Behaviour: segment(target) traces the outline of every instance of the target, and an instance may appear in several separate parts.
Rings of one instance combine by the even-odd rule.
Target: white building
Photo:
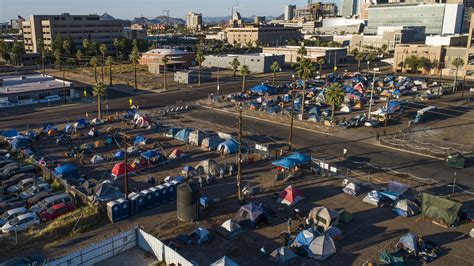
[[[461,46],[466,47],[467,45],[468,39],[468,35],[466,34],[464,35],[447,35],[443,36],[439,35],[431,36],[427,36],[426,39],[425,44],[431,46]]]
[[[202,29],[202,15],[201,13],[189,12],[186,16],[186,23],[187,29],[194,31],[201,31]]]
[[[293,20],[295,11],[296,9],[296,5],[287,5],[286,7],[285,5],[284,12],[284,20]]]

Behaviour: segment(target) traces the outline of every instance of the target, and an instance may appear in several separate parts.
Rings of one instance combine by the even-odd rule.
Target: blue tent
[[[178,140],[186,143],[188,141],[189,135],[192,131],[192,130],[188,128],[186,128],[179,130],[174,137],[174,138]]]
[[[286,169],[288,169],[292,168],[298,164],[299,164],[299,161],[295,159],[287,158],[282,158],[282,159],[272,162],[272,164],[278,166],[282,167]]]
[[[174,137],[180,130],[179,128],[170,128],[165,135],[170,137]]]
[[[0,135],[6,138],[8,138],[15,137],[19,135],[16,129],[6,129],[8,130],[4,130],[0,131]]]
[[[27,132],[25,133],[27,134],[25,134],[27,138],[32,139],[36,137],[37,133],[35,131],[31,130]]]
[[[306,250],[308,248],[315,237],[314,231],[312,229],[308,229],[300,232],[296,237],[292,245],[292,246],[297,247],[302,247]],[[319,236],[319,234],[315,235],[318,236]]]
[[[218,145],[217,150],[217,151],[221,151],[222,150],[227,154],[234,154],[238,152],[239,143],[236,140],[232,139],[228,139]]]
[[[117,159],[121,159],[123,158],[125,154],[124,151],[120,150],[121,151],[117,151],[114,155],[114,158]]]
[[[275,89],[274,88],[270,86],[265,84],[260,84],[262,85],[257,85],[250,89],[251,92],[259,94],[263,94],[267,93],[269,94],[273,94],[275,93]]]
[[[64,126],[64,130],[66,133],[71,132],[75,129],[74,128],[71,124],[67,124]]]
[[[394,201],[398,199],[401,194],[396,192],[388,191],[378,191],[377,193]]]
[[[89,123],[86,118],[82,118],[76,121],[79,125],[82,125],[87,126]]]
[[[79,178],[79,174],[78,170],[74,165],[70,164],[66,164],[59,167],[56,167],[54,170],[54,174],[59,177],[66,179],[77,179]]]
[[[134,145],[144,145],[146,141],[146,139],[142,136],[136,136],[135,140],[134,141]]]
[[[57,126],[56,126],[52,124],[49,124],[43,128],[43,132],[48,132],[49,130],[53,130],[57,131],[58,130]]]
[[[295,152],[285,158],[293,159],[297,160],[299,163],[297,164],[306,164],[310,162],[311,161],[311,157],[308,155],[299,152]]]
[[[30,146],[31,142],[29,139],[22,137],[15,137],[11,142],[11,146],[13,151],[18,151],[23,148],[26,148]]]
[[[406,235],[401,237],[397,245],[398,247],[398,244],[402,244],[404,248],[416,253],[418,252],[417,239],[416,235],[415,235],[411,232]]]
[[[141,155],[141,157],[146,158],[144,159],[151,160],[153,158],[157,157],[161,157],[162,155],[158,152],[155,150],[148,150],[150,151],[143,152]]]

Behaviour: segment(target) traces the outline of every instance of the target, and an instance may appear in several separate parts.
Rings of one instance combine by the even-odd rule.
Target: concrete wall
[[[285,62],[283,55],[237,55],[219,56],[215,56],[211,55],[206,57],[204,64],[207,66],[217,67],[225,69],[231,69],[230,62],[236,58],[240,61],[240,66],[247,65],[252,73],[266,73],[271,72],[270,66],[276,61],[279,62],[280,66],[283,66]]]

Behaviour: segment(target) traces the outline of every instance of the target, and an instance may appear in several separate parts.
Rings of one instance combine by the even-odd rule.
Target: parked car
[[[19,196],[17,195],[19,194],[6,194],[8,195],[4,195],[0,196],[0,202],[14,202],[20,200]]]
[[[10,233],[23,231],[31,227],[40,223],[40,221],[35,213],[27,213],[18,216],[11,220],[1,227],[2,232],[5,233]]]
[[[4,213],[4,212],[14,208],[23,207],[27,207],[27,202],[25,201],[17,201],[13,202],[0,202],[0,213]]]
[[[0,179],[5,179],[10,177],[16,174],[21,173],[29,173],[37,171],[33,165],[24,165],[26,166],[17,167],[19,166],[10,168],[4,170],[3,173],[0,173]]]
[[[39,193],[28,199],[26,202],[28,206],[32,206],[36,204],[44,199],[48,197],[54,196],[55,194],[51,192],[39,192]]]
[[[36,256],[16,257],[6,261],[0,264],[0,266],[15,266],[22,265],[37,266],[42,265],[45,263],[45,259],[42,255],[38,255]]]
[[[46,183],[42,183],[29,187],[27,190],[20,193],[19,196],[22,200],[25,200],[30,198],[41,192],[51,192],[52,190],[52,188],[50,184]]]
[[[61,203],[67,203],[72,202],[70,195],[66,193],[61,194],[49,197],[46,198],[36,204],[30,208],[30,212],[40,213],[45,210],[54,205]]]
[[[4,159],[0,160],[0,167],[2,167],[2,168],[7,165],[13,163],[14,163],[14,161],[9,159]]]
[[[7,192],[11,193],[15,193],[24,191],[28,189],[30,187],[34,185],[38,181],[34,178],[30,178],[32,177],[23,179],[20,181],[15,185],[13,185],[7,188]]]
[[[35,177],[36,176],[32,173],[20,173],[13,176],[12,176],[6,180],[5,179],[2,183],[3,188],[7,188],[18,183],[20,181],[27,178]]]
[[[7,211],[3,213],[0,219],[0,226],[2,226],[12,219],[27,212],[27,209],[24,207],[18,207],[20,208],[15,208]]]
[[[69,136],[65,135],[61,135],[60,137],[56,139],[56,143],[59,145],[65,145],[72,144],[72,138]]]
[[[67,203],[60,203],[52,206],[39,214],[39,219],[40,217],[41,222],[46,223],[52,221],[60,216],[72,211],[76,209],[73,203],[69,202]]]

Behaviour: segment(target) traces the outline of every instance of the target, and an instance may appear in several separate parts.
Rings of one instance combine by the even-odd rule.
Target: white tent
[[[290,248],[286,247],[282,247],[275,249],[270,255],[270,257],[274,260],[278,262],[285,263],[297,257],[297,256]]]
[[[104,161],[103,157],[102,157],[99,155],[94,155],[91,160],[90,160],[92,164],[96,164],[100,163]]]
[[[209,265],[212,266],[238,266],[238,264],[226,256],[223,256],[223,257],[211,264]]]
[[[230,219],[226,221],[220,226],[230,233],[236,233],[240,231],[241,229],[240,225],[235,221],[231,219]]]
[[[326,260],[328,258],[332,255],[336,253],[336,248],[333,240],[330,236],[324,235],[322,236],[316,237],[311,243],[308,249],[308,256],[315,259],[322,261]]]
[[[343,193],[344,192],[350,195],[354,196],[358,196],[360,194],[361,188],[358,184],[351,182],[350,183],[346,185],[343,189]]]
[[[331,225],[337,225],[339,222],[339,213],[333,209],[322,206],[318,207],[316,207],[311,210],[309,215],[309,219],[312,220],[315,225],[323,227],[325,232]]]

